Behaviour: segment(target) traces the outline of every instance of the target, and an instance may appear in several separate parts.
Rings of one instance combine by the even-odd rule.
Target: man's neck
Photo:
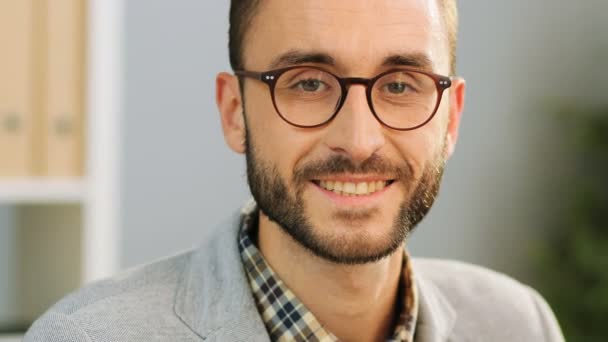
[[[363,265],[344,265],[332,263],[313,255],[296,242],[275,223],[269,220],[265,215],[261,214],[259,220],[258,242],[260,250],[268,263],[288,287],[313,314],[326,329],[341,340],[350,341],[378,341],[385,340],[392,335],[396,308],[399,280],[403,259],[402,247],[390,256],[377,262]]]

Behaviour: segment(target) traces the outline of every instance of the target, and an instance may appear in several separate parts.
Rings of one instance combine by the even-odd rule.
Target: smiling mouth
[[[382,190],[386,187],[392,184],[396,180],[382,180],[363,182],[348,182],[325,180],[312,180],[313,183],[322,188],[328,191],[331,191],[337,194],[345,196],[366,196]]]

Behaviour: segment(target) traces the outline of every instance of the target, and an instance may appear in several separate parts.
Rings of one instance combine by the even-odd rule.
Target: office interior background
[[[47,0],[45,7],[31,10],[51,21],[54,7],[81,6],[79,21],[67,30],[72,34],[73,59],[60,65],[73,67],[70,82],[82,85],[70,94],[74,112],[72,129],[80,130],[72,144],[33,148],[51,159],[73,164],[54,174],[32,166],[16,173],[0,172],[0,333],[19,333],[54,302],[80,285],[198,245],[214,226],[240,208],[249,196],[246,183],[244,157],[231,152],[224,144],[214,97],[214,79],[217,72],[229,70],[227,43],[229,1],[95,0]],[[580,238],[577,247],[598,271],[580,281],[563,281],[582,298],[577,314],[588,321],[589,340],[565,312],[567,299],[552,296],[546,271],[556,266],[550,262],[569,257],[564,237],[583,227],[570,220],[585,173],[605,170],[606,138],[592,129],[605,128],[608,115],[608,67],[608,0],[459,1],[460,21],[457,73],[468,81],[466,104],[456,153],[448,163],[439,199],[407,244],[413,256],[449,258],[486,266],[538,287],[554,307],[567,335],[574,340],[597,341],[606,331],[590,313],[608,314],[608,282],[608,236],[597,232],[589,238],[607,248],[586,247]],[[40,91],[31,98],[42,99],[28,109],[42,116],[47,124],[54,120],[52,110],[44,110],[55,94],[41,86],[33,86]],[[0,23],[1,46],[6,47],[24,38]],[[0,118],[8,123],[10,97],[0,95]],[[0,131],[0,160],[14,152]],[[605,217],[608,207],[604,197],[593,214]],[[579,160],[591,134],[595,150]],[[54,74],[44,68],[29,70],[34,79],[37,73]],[[585,272],[575,269],[561,277],[577,277]],[[13,5],[19,0],[0,0],[0,8]],[[595,188],[606,194],[608,187],[600,182]],[[10,69],[0,56],[0,72]],[[562,262],[560,268],[577,267],[574,263]],[[603,161],[586,163],[604,153]],[[42,140],[33,129],[31,140]],[[0,83],[13,81],[0,75]],[[43,45],[50,49],[54,39]],[[32,165],[45,164],[33,159]]]

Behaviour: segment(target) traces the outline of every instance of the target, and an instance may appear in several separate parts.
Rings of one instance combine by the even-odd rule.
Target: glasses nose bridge
[[[351,77],[347,78],[344,78],[340,79],[340,80],[344,87],[347,92],[349,90],[351,85],[355,84],[362,85],[366,88],[366,90],[371,86],[372,80],[372,79],[356,77]]]
[[[373,79],[357,77],[350,77],[346,78],[337,78],[341,84],[343,88],[343,95],[337,109],[336,116],[340,112],[348,96],[351,85],[360,85],[364,86],[366,95],[366,99],[371,110],[373,110],[372,104],[370,102],[369,92],[370,92],[374,81]]]

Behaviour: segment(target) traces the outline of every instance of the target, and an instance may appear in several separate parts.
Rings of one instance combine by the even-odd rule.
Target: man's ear
[[[245,153],[245,141],[246,131],[243,113],[243,103],[241,97],[239,82],[237,77],[223,71],[216,76],[216,102],[221,116],[221,120],[224,137],[227,144],[232,150],[238,153]]]
[[[450,95],[449,118],[446,137],[446,159],[452,156],[457,141],[462,113],[463,113],[465,96],[466,84],[465,80],[461,78],[455,78],[452,82],[452,86],[449,93]]]

